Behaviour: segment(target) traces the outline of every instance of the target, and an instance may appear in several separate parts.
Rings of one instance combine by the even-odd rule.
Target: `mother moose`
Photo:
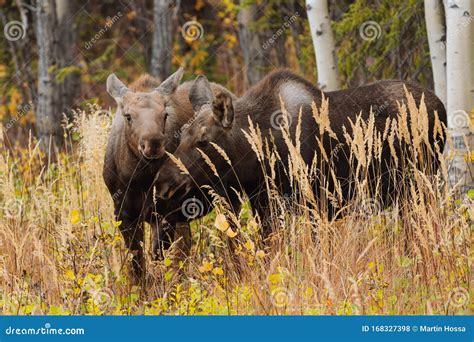
[[[194,181],[201,185],[214,185],[222,182],[236,189],[243,188],[249,197],[252,206],[258,213],[262,222],[268,222],[269,197],[265,187],[265,176],[260,163],[245,136],[249,131],[249,119],[260,128],[264,139],[275,142],[277,152],[282,158],[280,169],[276,171],[278,185],[283,193],[289,193],[292,189],[288,175],[285,171],[289,156],[288,147],[281,128],[272,123],[272,114],[281,112],[281,99],[290,116],[287,121],[292,123],[289,130],[293,140],[296,136],[298,117],[301,108],[301,155],[307,165],[311,165],[315,155],[321,156],[321,152],[335,156],[334,174],[342,185],[342,192],[346,203],[354,194],[350,184],[351,163],[348,157],[351,153],[349,145],[345,141],[344,130],[351,131],[351,124],[360,116],[364,120],[368,120],[372,108],[377,108],[374,125],[377,132],[383,133],[388,118],[395,119],[399,111],[398,103],[406,102],[405,87],[419,104],[424,94],[428,114],[427,121],[430,148],[435,151],[435,143],[442,152],[444,144],[444,133],[434,129],[437,114],[440,122],[446,125],[446,113],[442,102],[430,91],[409,83],[395,80],[381,81],[357,88],[326,93],[329,103],[329,120],[333,135],[325,135],[321,150],[316,140],[320,128],[313,117],[312,101],[320,108],[322,101],[322,92],[304,79],[288,71],[278,71],[270,74],[253,87],[242,97],[236,101],[224,92],[214,95],[206,78],[202,75],[196,79],[190,91],[189,97],[195,112],[199,112],[194,121],[182,134],[180,143],[174,154],[187,168],[189,175],[179,172],[171,159],[165,162],[154,182],[161,191],[158,196],[166,200],[178,189],[189,189]],[[390,147],[385,140],[379,170],[374,170],[369,181],[373,186],[380,184],[383,204],[388,205],[397,188],[397,180],[386,175],[391,174]],[[210,169],[199,150],[207,154],[215,165],[221,179],[217,181],[214,171]],[[401,159],[405,146],[397,141],[392,147]],[[231,162],[224,160],[213,143],[224,149]],[[438,165],[435,155],[430,169],[435,171]],[[319,186],[316,180],[313,185],[317,195]],[[329,191],[334,191],[334,184],[328,184]],[[269,234],[269,226],[264,228],[264,235]],[[330,207],[328,215],[334,214]]]

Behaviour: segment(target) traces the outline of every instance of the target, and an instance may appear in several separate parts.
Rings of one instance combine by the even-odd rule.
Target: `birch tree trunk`
[[[239,28],[238,32],[239,40],[246,68],[246,73],[248,84],[253,85],[263,78],[269,70],[271,65],[270,61],[271,59],[270,55],[272,46],[272,43],[266,40],[267,34],[266,30],[260,30],[257,32],[251,31],[249,28],[258,18],[260,12],[258,8],[258,4],[245,4],[245,0],[240,0],[241,9],[237,16]]]
[[[474,191],[474,171],[470,153],[473,147],[474,136],[470,128],[470,118],[473,90],[473,81],[471,77],[472,57],[471,52],[472,8],[471,0],[448,0],[445,4],[447,33],[447,107],[449,132],[453,141],[452,150],[448,151],[448,155],[454,157],[449,169],[449,182],[451,186],[459,185],[459,190],[462,195],[469,191]]]
[[[321,90],[328,91],[336,90],[339,88],[339,84],[336,61],[334,35],[330,23],[328,4],[327,0],[306,0],[306,5],[308,18],[316,57],[318,81],[318,85]]]
[[[172,50],[172,36],[173,20],[174,0],[154,0],[154,28],[152,44],[152,51],[151,66],[150,70],[152,75],[158,77],[162,80],[166,79],[171,72]]]
[[[442,1],[440,0],[425,0],[424,2],[426,26],[430,52],[435,92],[446,106],[446,31],[443,14]]]

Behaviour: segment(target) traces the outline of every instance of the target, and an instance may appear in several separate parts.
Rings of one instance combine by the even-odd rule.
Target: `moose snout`
[[[177,191],[183,188],[185,192],[183,196],[190,190],[191,186],[189,177],[184,177],[183,175],[179,175],[183,177],[176,176],[175,173],[164,168],[158,172],[155,178],[154,185],[157,191],[157,196],[164,200],[168,200],[175,195]],[[174,170],[179,174],[179,170]]]
[[[139,144],[138,148],[140,152],[145,158],[150,159],[156,159],[161,157],[164,155],[165,151],[163,140],[164,139],[154,138],[141,138],[139,142]]]

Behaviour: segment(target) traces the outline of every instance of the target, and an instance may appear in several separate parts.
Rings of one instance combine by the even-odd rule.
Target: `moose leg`
[[[175,252],[181,257],[186,258],[189,254],[192,241],[190,227],[188,222],[180,222],[172,224],[161,221],[152,223],[152,248],[154,260],[164,259],[164,252],[169,249],[172,245]]]
[[[188,222],[178,222],[175,227],[174,237],[174,241],[176,244],[176,248],[178,252],[183,259],[187,258],[189,256],[192,242],[192,238],[191,233],[190,226]]]
[[[152,230],[152,252],[153,260],[162,260],[164,257],[164,251],[170,247],[171,243],[171,235],[170,231],[172,231],[171,227],[165,222],[161,221],[155,221],[151,224]]]
[[[136,280],[140,280],[142,278],[144,271],[144,263],[143,248],[142,244],[143,240],[143,225],[140,219],[140,215],[131,215],[125,211],[123,211],[117,216],[117,220],[122,222],[120,226],[120,230],[125,241],[125,245],[133,255],[132,262],[132,267],[133,275]]]
[[[262,241],[264,240],[269,236],[272,231],[271,222],[272,224],[272,218],[270,205],[268,195],[265,190],[261,190],[256,193],[250,197],[250,202],[254,213],[258,214],[260,220]]]

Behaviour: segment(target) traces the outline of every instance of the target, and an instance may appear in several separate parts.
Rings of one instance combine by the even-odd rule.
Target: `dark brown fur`
[[[265,138],[270,139],[270,132],[280,154],[284,161],[277,169],[278,184],[282,193],[290,194],[292,190],[284,170],[288,151],[280,130],[272,127],[270,118],[272,113],[280,110],[280,93],[284,99],[285,105],[292,117],[290,131],[294,137],[299,109],[302,105],[301,153],[307,165],[311,164],[314,155],[320,155],[316,142],[316,136],[319,136],[319,129],[312,115],[311,102],[321,105],[322,92],[304,79],[288,71],[277,71],[270,74],[249,90],[240,98],[228,106],[221,96],[209,100],[213,103],[212,109],[200,114],[190,127],[184,131],[180,144],[173,154],[185,164],[194,180],[201,185],[210,185],[216,188],[222,181],[229,187],[242,188],[249,195],[252,206],[264,221],[269,214],[268,207],[268,197],[264,184],[264,176],[259,162],[242,131],[249,131],[248,117],[259,126]],[[442,151],[444,144],[444,136],[433,138],[434,111],[437,111],[441,123],[446,124],[446,113],[443,105],[433,92],[410,83],[394,80],[377,82],[353,89],[324,93],[329,99],[329,113],[331,125],[340,142],[345,142],[343,135],[343,125],[350,131],[350,121],[355,122],[357,116],[362,113],[362,119],[368,119],[371,106],[377,112],[375,125],[378,131],[383,131],[387,117],[394,118],[398,115],[397,102],[406,102],[403,84],[419,103],[423,93],[429,117],[431,143],[433,147],[436,139]],[[341,148],[335,149],[339,142],[325,134],[323,140],[325,152],[336,160],[335,173],[343,185],[344,200],[349,200],[354,194],[349,183],[350,164],[346,157],[350,155],[349,147],[343,143]],[[381,165],[371,173],[373,184],[377,182],[376,175],[382,175],[382,185],[381,192],[386,197],[380,199],[386,206],[394,196],[394,179],[387,176],[391,170],[389,165],[391,157],[387,146],[385,146]],[[191,185],[189,178],[177,172],[173,163],[169,161],[162,167],[155,184],[165,190],[169,184],[178,184],[186,180]],[[198,86],[190,92],[191,102],[198,105],[206,101],[206,94],[199,91],[205,83],[201,77],[195,80]],[[221,181],[216,178],[196,150],[196,146],[208,154],[217,168]],[[210,144],[204,142],[211,141],[223,148],[231,160],[233,171],[229,166]],[[232,113],[233,120],[228,129],[222,122],[223,113]],[[314,182],[315,191],[318,195],[319,184]],[[437,169],[437,161],[433,159],[433,170]],[[401,158],[402,146],[396,145]],[[167,198],[167,193],[160,193],[163,198]],[[329,191],[333,190],[333,184],[329,184]],[[328,207],[329,215],[333,214],[332,209]]]

